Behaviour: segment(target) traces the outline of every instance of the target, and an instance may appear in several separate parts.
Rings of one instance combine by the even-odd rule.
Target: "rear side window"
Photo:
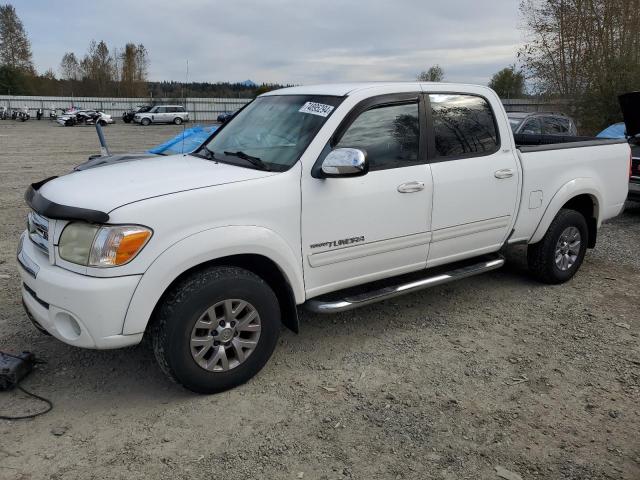
[[[361,148],[366,151],[370,170],[378,170],[405,167],[422,163],[419,159],[419,140],[420,136],[419,115],[419,107],[417,101],[416,103],[375,107],[360,114],[348,128],[336,146],[343,147]]]
[[[175,107],[174,111],[177,112],[185,112],[185,108],[180,106],[179,107]]]
[[[542,119],[543,127],[543,134],[552,135],[568,135],[570,127],[569,120],[564,118],[556,117],[545,117]]]
[[[527,134],[535,134],[540,135],[542,132],[540,122],[537,118],[532,118],[527,120],[522,129],[520,133]]]
[[[430,98],[435,144],[435,156],[441,159],[450,159],[486,155],[496,152],[499,147],[497,130],[493,112],[488,102],[482,97],[470,95],[450,94],[430,94]]]

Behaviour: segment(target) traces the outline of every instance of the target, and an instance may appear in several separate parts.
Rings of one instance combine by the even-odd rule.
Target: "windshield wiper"
[[[198,153],[203,152],[204,152],[205,157],[210,160],[217,160],[215,157],[215,153],[212,151],[206,146],[202,146],[198,151]]]
[[[257,167],[262,170],[271,171],[271,170],[259,157],[255,157],[247,154],[241,151],[233,152],[228,151],[224,151],[225,156],[234,156],[240,158],[249,162],[253,165]]]

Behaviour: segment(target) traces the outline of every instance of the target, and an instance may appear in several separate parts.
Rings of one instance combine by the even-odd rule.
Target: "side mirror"
[[[354,148],[337,148],[329,153],[324,160],[321,167],[322,173],[324,178],[339,177],[351,177],[364,175],[368,172],[369,168],[368,162],[366,158],[366,153],[362,150]]]

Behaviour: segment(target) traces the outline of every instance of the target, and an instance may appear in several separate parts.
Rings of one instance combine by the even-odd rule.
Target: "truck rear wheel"
[[[586,252],[588,241],[588,229],[586,220],[582,214],[574,210],[562,209],[553,220],[546,233],[540,242],[529,246],[527,254],[529,269],[535,278],[544,283],[553,284],[563,283],[571,279],[581,266]]]
[[[280,331],[280,310],[277,297],[265,281],[251,272],[240,268],[223,266],[211,268],[188,277],[171,291],[160,306],[151,328],[152,342],[155,356],[161,368],[170,378],[196,393],[216,393],[235,387],[247,381],[260,371],[274,351]]]

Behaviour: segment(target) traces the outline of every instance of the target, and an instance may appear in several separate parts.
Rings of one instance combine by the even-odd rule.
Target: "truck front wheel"
[[[196,393],[216,393],[238,386],[256,375],[266,363],[275,349],[280,329],[280,310],[277,297],[267,283],[255,274],[241,268],[224,266],[210,268],[192,275],[182,281],[168,294],[159,307],[151,328],[152,342],[155,356],[161,368],[170,378]]]
[[[588,229],[586,221],[582,214],[574,210],[562,209],[553,220],[546,233],[540,242],[529,246],[527,254],[529,269],[535,278],[544,283],[553,284],[563,283],[571,279],[581,266],[585,255],[588,243]]]

